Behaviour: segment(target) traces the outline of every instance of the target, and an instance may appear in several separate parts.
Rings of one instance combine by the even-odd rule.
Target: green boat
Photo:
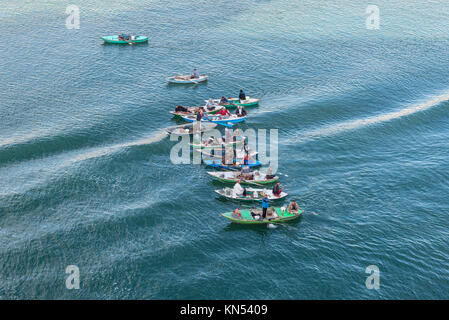
[[[226,212],[221,215],[233,223],[244,224],[259,224],[278,223],[293,220],[299,218],[303,212],[302,210],[292,213],[288,212],[285,208],[277,207],[271,207],[274,211],[272,215],[267,217],[262,220],[262,209],[246,209],[240,210],[241,215],[236,214],[233,212]],[[255,215],[254,218],[251,212]]]
[[[280,177],[276,176],[269,178],[267,178],[265,174],[260,173],[259,171],[255,171],[248,174],[252,179],[248,180],[243,178],[240,171],[211,171],[213,172],[206,172],[215,179],[222,182],[235,184],[236,182],[240,181],[240,184],[245,185],[250,185],[255,186],[266,185],[274,183],[278,181]]]
[[[106,42],[104,43],[121,44],[130,44],[143,43],[148,42],[148,37],[144,36],[137,36],[126,34],[122,34],[118,35],[108,36],[103,36],[102,39]]]
[[[237,106],[248,107],[253,107],[258,106],[259,102],[259,99],[254,98],[246,97],[246,100],[240,101],[239,98],[226,98],[228,99],[228,103],[224,103],[222,104],[220,103],[220,99],[216,99],[212,100],[213,102],[226,107],[227,108],[236,108]],[[205,100],[206,102],[209,100]]]

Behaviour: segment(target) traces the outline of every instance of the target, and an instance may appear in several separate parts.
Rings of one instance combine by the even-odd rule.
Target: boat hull
[[[245,185],[269,185],[274,183],[278,181],[280,177],[276,176],[272,177],[274,178],[268,179],[261,179],[247,180],[243,180],[240,178],[234,175],[229,176],[225,174],[227,173],[225,172],[220,172],[214,171],[216,172],[206,172],[216,180],[225,183],[235,184],[236,182],[240,181],[240,184]],[[236,172],[231,172],[234,173]]]
[[[148,37],[144,36],[137,36],[135,39],[126,41],[127,40],[119,40],[117,35],[113,36],[106,36],[102,37],[102,40],[104,40],[104,42],[114,44],[130,44],[130,43],[134,44],[139,43],[143,43],[148,42]]]
[[[246,120],[246,116],[244,117],[231,117],[227,119],[225,118],[222,119],[218,116],[211,116],[213,117],[209,117],[209,119],[204,119],[206,118],[201,119],[201,122],[223,123],[230,123],[235,124],[233,123],[238,123],[242,122]],[[188,122],[194,122],[196,121],[196,117],[194,116],[182,116],[182,119]]]
[[[236,108],[237,106],[248,107],[255,107],[259,105],[259,99],[253,98],[249,98],[248,96],[247,100],[245,100],[241,102],[240,101],[238,98],[228,98],[228,101],[230,102],[222,104],[224,106],[229,109],[230,108]],[[220,100],[218,99],[214,99],[216,100],[212,100],[216,103],[220,103]]]
[[[204,82],[208,80],[208,76],[204,76],[206,75],[202,76],[198,77],[200,78],[189,79],[188,76],[179,76],[171,77],[167,78],[168,82],[172,84],[193,84],[200,83]]]
[[[266,193],[269,200],[274,201],[281,200],[287,197],[289,195],[282,191],[279,197],[274,195],[271,190],[257,189],[247,188],[247,196],[234,195],[231,188],[224,188],[226,189],[215,190],[216,193],[225,198],[231,200],[246,202],[261,202],[263,197],[261,193]],[[254,197],[254,192],[258,193],[257,194],[257,198]],[[228,191],[229,193],[225,192]]]
[[[218,169],[223,169],[225,170],[243,168],[241,167],[245,166],[243,163],[238,165],[226,165],[221,163],[221,159],[219,160],[204,160],[205,165],[211,167]],[[248,164],[246,166],[250,167],[258,167],[262,165],[263,164],[259,161],[255,160],[250,160]]]
[[[298,218],[302,215],[303,211],[298,209],[298,212],[294,214],[287,211],[283,212],[280,207],[273,207],[278,216],[278,218],[259,220],[254,219],[251,214],[251,211],[247,209],[241,210],[241,217],[235,217],[233,212],[227,212],[222,214],[222,216],[229,220],[233,223],[243,224],[250,225],[248,224],[257,225],[264,225],[270,223],[278,223],[290,221]]]

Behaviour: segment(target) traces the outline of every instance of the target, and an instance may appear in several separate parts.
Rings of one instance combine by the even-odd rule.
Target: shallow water
[[[77,298],[92,299],[221,299],[335,299],[448,298],[449,194],[449,86],[447,53],[449,28],[447,1],[377,1],[381,18],[380,30],[366,30],[366,1],[189,1],[83,1],[79,31],[65,29],[67,2],[17,0],[0,8],[0,28],[10,38],[0,51],[0,298],[63,299]],[[222,185],[212,182],[201,165],[174,165],[168,156],[174,143],[164,135],[164,128],[176,124],[168,113],[175,104],[195,105],[210,97],[235,96],[240,88],[261,100],[260,107],[249,110],[249,119],[239,128],[279,129],[279,173],[290,199],[296,199],[305,212],[300,220],[272,228],[231,225],[219,214],[234,208],[237,204],[217,199],[213,190]],[[103,45],[99,36],[129,31],[150,36],[149,45],[123,46]],[[189,72],[195,66],[210,76],[209,83],[193,86],[168,86],[164,77],[181,72]],[[67,265],[76,265],[80,268],[81,290],[68,290],[65,286]],[[376,264],[380,270],[380,290],[367,290],[365,267]]]

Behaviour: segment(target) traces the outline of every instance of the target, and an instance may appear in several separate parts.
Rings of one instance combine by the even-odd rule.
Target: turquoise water
[[[380,10],[380,30],[366,30],[366,1],[107,1],[83,1],[80,5],[80,30],[65,29],[66,9],[73,1],[15,1],[0,7],[0,27],[4,36],[0,57],[0,293],[2,299],[316,299],[339,299],[448,298],[449,278],[449,200],[449,117],[448,1],[374,1]],[[234,208],[237,204],[217,199],[213,190],[221,186],[209,178],[203,165],[172,165],[169,155],[173,142],[163,134],[165,127],[176,124],[168,113],[175,104],[195,105],[210,97],[235,96],[240,88],[261,100],[260,107],[249,110],[248,121],[239,128],[279,129],[279,176],[291,199],[296,199],[305,212],[300,220],[272,228],[231,225],[219,214]],[[195,86],[167,86],[164,77],[190,70],[196,66],[211,77],[208,83]],[[149,45],[123,46],[103,45],[100,36],[127,31],[150,36]],[[67,265],[78,265],[80,272],[80,290],[67,290],[65,285]],[[380,270],[380,290],[367,290],[365,267],[376,264]]]

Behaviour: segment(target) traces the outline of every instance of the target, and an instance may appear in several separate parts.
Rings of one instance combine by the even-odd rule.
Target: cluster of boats
[[[242,136],[237,128],[233,134],[225,128],[225,136],[219,138],[211,136],[203,140],[194,141],[190,144],[194,152],[198,152],[210,159],[202,159],[206,166],[217,170],[206,172],[214,179],[225,184],[234,184],[233,188],[226,187],[214,191],[221,197],[240,202],[257,202],[262,203],[262,208],[237,208],[231,212],[222,213],[222,216],[235,223],[244,224],[267,224],[286,221],[298,218],[303,212],[293,200],[288,207],[269,206],[269,203],[284,199],[288,196],[280,186],[278,176],[272,174],[271,166],[264,172],[258,169],[262,164],[257,158],[257,152],[249,148],[246,137]],[[240,89],[239,97],[226,97],[205,100],[205,105],[199,106],[186,106],[176,105],[175,110],[170,112],[176,119],[185,121],[185,124],[166,128],[167,133],[182,136],[192,135],[201,137],[205,133],[214,129],[219,125],[229,128],[236,124],[243,122],[248,118],[246,108],[259,106],[259,99],[246,96],[244,92]],[[129,34],[121,34],[112,36],[102,36],[104,43],[117,44],[135,44],[148,42],[148,37]],[[193,74],[172,76],[167,78],[169,84],[196,84],[204,82],[209,79],[208,75],[200,75],[198,70],[194,69]],[[270,191],[268,186],[275,185]]]
[[[204,134],[218,126],[231,127],[247,119],[247,114],[243,107],[256,107],[259,103],[259,99],[247,97],[241,90],[238,98],[226,98],[205,100],[205,106],[176,106],[174,111],[169,111],[177,120],[185,120],[186,124],[167,128],[167,132],[179,135],[191,135],[202,134],[203,140],[195,139],[190,144],[194,152],[198,152],[210,159],[202,159],[205,166],[216,170],[207,172],[213,179],[221,183],[235,185],[231,187],[227,186],[214,191],[221,197],[231,200],[246,203],[262,202],[262,208],[237,208],[230,212],[223,213],[222,216],[234,223],[245,224],[267,224],[286,221],[298,218],[303,212],[293,200],[288,207],[275,206],[271,207],[267,204],[285,199],[288,195],[280,186],[278,176],[272,174],[271,166],[265,171],[257,169],[263,165],[257,158],[257,152],[249,148],[246,137],[242,135],[239,129],[235,130],[233,134],[225,128],[225,135],[219,138],[212,136],[208,137]],[[229,113],[233,109],[237,109],[235,114]],[[270,185],[275,185],[271,190]]]

